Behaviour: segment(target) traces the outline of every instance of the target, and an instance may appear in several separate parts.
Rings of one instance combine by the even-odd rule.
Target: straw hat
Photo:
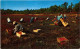
[[[66,14],[63,15],[66,16]]]
[[[17,24],[16,23],[16,21],[13,21],[13,25]]]

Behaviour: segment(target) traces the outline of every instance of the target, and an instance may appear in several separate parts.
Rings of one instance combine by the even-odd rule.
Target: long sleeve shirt
[[[15,24],[14,33],[15,33],[19,31],[23,30],[23,28],[21,24],[17,24],[16,26]]]
[[[58,16],[57,15],[57,20],[61,20],[59,19],[63,18],[62,15]]]

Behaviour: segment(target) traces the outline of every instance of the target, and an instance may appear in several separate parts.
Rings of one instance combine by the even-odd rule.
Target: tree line
[[[29,9],[24,10],[20,10],[19,12],[19,10],[15,10],[7,9],[8,10],[1,9],[1,14],[49,14],[62,13],[66,13],[75,12],[79,13],[80,12],[79,8],[80,10],[79,6],[80,8],[80,2],[75,4],[71,3],[69,6],[67,2],[64,2],[64,3],[58,6],[57,5],[51,6],[48,8],[42,8],[34,10],[34,9],[29,10]]]

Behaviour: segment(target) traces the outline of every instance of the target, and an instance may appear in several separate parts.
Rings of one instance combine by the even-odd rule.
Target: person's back
[[[34,22],[34,17],[31,17],[30,23]]]
[[[59,27],[60,26],[62,26],[62,24],[60,20],[62,17],[63,19],[62,13],[60,16],[58,14],[57,18]]]
[[[63,19],[62,13],[59,17],[58,15],[57,18],[58,22],[62,17]]]
[[[34,22],[36,22],[37,18],[36,16],[34,19]]]
[[[21,17],[20,22],[23,22],[25,20],[22,18]]]
[[[17,24],[16,26],[15,24],[15,28],[19,31],[22,31],[23,29],[22,25],[21,24]]]
[[[8,24],[9,23],[11,23],[11,21],[9,17],[7,19]]]
[[[46,20],[49,20],[49,17],[47,17]]]
[[[60,20],[60,16],[57,16],[57,20]]]

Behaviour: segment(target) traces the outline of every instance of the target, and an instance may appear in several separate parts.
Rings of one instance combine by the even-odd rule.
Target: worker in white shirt
[[[13,23],[13,25],[16,27],[12,30],[14,30],[14,35],[16,32],[23,31],[23,27],[19,22],[18,24],[15,20]]]
[[[20,22],[24,22],[24,19],[22,18],[21,17]]]
[[[46,20],[49,20],[49,17],[47,17]]]
[[[7,21],[9,23],[11,23],[11,20],[8,16]]]

